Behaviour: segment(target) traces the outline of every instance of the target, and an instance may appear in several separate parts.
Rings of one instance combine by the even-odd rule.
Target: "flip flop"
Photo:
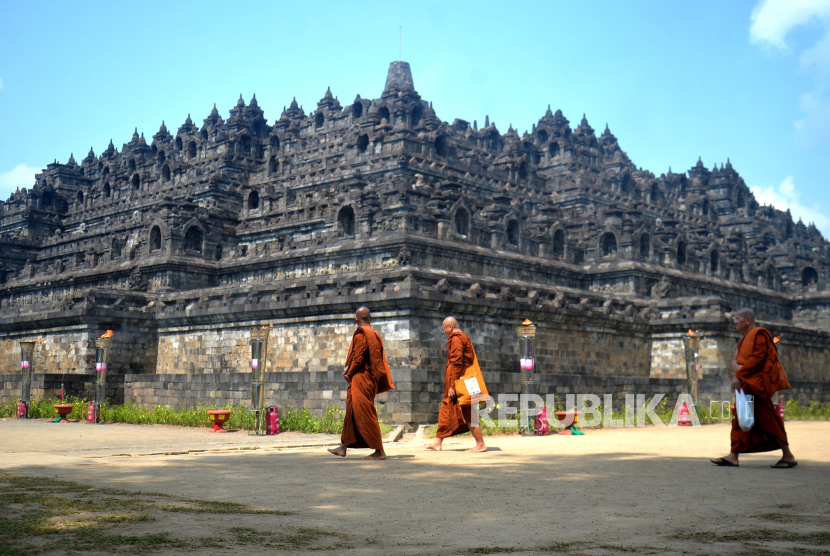
[[[778,469],[789,469],[793,468],[798,465],[798,461],[791,461],[789,462],[781,460],[771,467],[771,468]],[[785,464],[785,466],[781,466],[781,464]]]
[[[739,467],[739,465],[734,464],[727,460],[723,458],[716,458],[720,460],[721,461],[715,461],[714,459],[710,459],[710,462],[718,466],[737,467]]]

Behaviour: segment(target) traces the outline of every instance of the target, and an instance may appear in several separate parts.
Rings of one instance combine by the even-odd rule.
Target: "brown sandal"
[[[720,461],[716,461],[715,459],[710,459],[710,462],[718,466],[734,467],[738,467],[740,466],[729,461],[724,458],[716,458]]]
[[[771,468],[778,469],[789,469],[793,468],[798,465],[798,461],[789,461],[789,462],[781,460],[771,467]],[[781,464],[786,464],[782,467]]]

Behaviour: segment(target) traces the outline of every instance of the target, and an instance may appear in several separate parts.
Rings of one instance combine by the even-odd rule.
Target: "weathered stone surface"
[[[267,370],[275,375],[267,396],[320,410],[328,403],[344,403],[340,371],[352,330],[351,316],[358,305],[369,305],[380,324],[399,389],[381,398],[382,416],[397,421],[434,420],[444,363],[441,318],[454,313],[476,344],[482,364],[507,391],[515,387],[517,344],[513,327],[526,317],[539,323],[539,376],[603,377],[609,380],[676,380],[685,376],[679,344],[688,327],[707,332],[701,351],[703,378],[725,379],[736,339],[730,320],[733,309],[748,304],[781,340],[782,355],[793,382],[830,383],[830,336],[829,245],[815,227],[793,222],[789,214],[759,205],[731,164],[707,170],[701,161],[687,172],[655,175],[632,164],[608,129],[598,138],[584,117],[574,130],[561,112],[548,110],[529,134],[500,133],[492,123],[443,122],[415,90],[408,63],[394,62],[380,99],[355,101],[345,109],[329,91],[308,115],[295,101],[270,126],[256,100],[238,102],[225,121],[215,108],[199,127],[190,118],[172,135],[163,124],[149,143],[138,131],[119,151],[111,144],[101,155],[47,165],[31,189],[15,192],[0,208],[0,372],[9,377],[19,370],[19,339],[39,335],[34,372],[94,375],[93,338],[113,328],[110,373],[148,379],[125,381],[125,397],[146,405],[209,399],[245,399],[244,379],[199,383],[206,376],[244,377],[248,370],[249,328],[274,323]],[[168,394],[159,394],[159,376],[172,377]]]

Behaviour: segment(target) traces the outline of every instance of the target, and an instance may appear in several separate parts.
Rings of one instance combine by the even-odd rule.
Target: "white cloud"
[[[31,188],[35,182],[35,174],[41,171],[39,168],[31,167],[26,164],[18,164],[15,168],[7,172],[0,172],[0,199],[7,200],[12,193],[18,188]]]
[[[825,238],[830,238],[830,219],[824,209],[817,203],[807,206],[802,205],[800,201],[801,194],[797,191],[794,180],[791,176],[787,176],[777,187],[773,186],[766,187],[754,186],[750,188],[756,199],[761,205],[771,205],[780,210],[785,211],[789,209],[793,218],[797,222],[799,218],[806,224],[814,223],[821,232]]]
[[[754,9],[751,16],[750,41],[763,47],[777,49],[784,52],[790,52],[791,48],[786,39],[791,32],[801,26],[813,25],[822,30],[821,37],[811,46],[803,50],[799,55],[799,66],[801,71],[815,80],[813,90],[803,94],[800,99],[800,105],[805,117],[794,122],[798,140],[802,145],[823,151],[830,142],[830,63],[830,0],[761,0]]]
[[[753,44],[760,44],[784,50],[788,48],[786,38],[790,31],[797,27],[811,23],[813,19],[824,20],[825,26],[830,16],[830,1],[826,0],[761,0],[753,10],[751,16],[750,39]]]

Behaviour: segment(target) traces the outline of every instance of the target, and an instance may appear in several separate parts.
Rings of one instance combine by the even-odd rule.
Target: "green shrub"
[[[792,420],[830,420],[830,403],[822,404],[819,402],[811,402],[807,407],[802,407],[797,400],[792,399],[785,403],[785,419]]]
[[[230,404],[205,406],[201,405],[194,408],[171,408],[162,404],[152,409],[143,408],[132,402],[121,405],[104,404],[100,407],[100,414],[103,422],[114,423],[145,424],[156,424],[199,427],[211,427],[211,422],[207,414],[207,410],[226,409],[233,411],[225,427],[229,429],[244,429],[249,430],[253,428],[254,415],[243,406],[235,406]],[[307,408],[297,410],[284,405],[280,410],[280,423],[282,431],[293,431],[309,433],[318,433],[341,434],[343,425],[343,411],[336,407],[331,406],[327,407],[322,417],[314,417]],[[56,418],[57,414],[52,405],[60,403],[58,398],[36,398],[30,402],[29,417],[33,419]],[[72,420],[80,420],[85,416],[83,407],[87,400],[67,396],[65,402],[76,405],[68,418]],[[16,410],[16,401],[0,404],[0,417],[14,417]],[[381,426],[387,433],[393,427]]]

